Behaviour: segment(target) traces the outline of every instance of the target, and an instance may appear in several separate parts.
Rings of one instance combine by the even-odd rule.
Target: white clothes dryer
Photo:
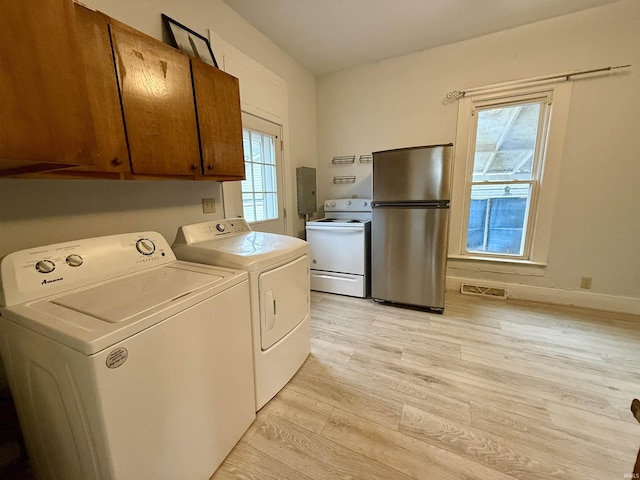
[[[142,232],[80,240],[24,250],[7,255],[0,263],[0,349],[30,458],[39,478],[72,480],[209,478],[255,419],[253,369],[247,272],[177,261],[166,240],[156,232]]]
[[[310,353],[310,283],[308,245],[306,241],[289,236],[253,231],[244,219],[234,218],[181,226],[172,247],[178,259],[245,270],[249,273],[249,285],[251,293],[251,306],[256,402],[256,411],[260,409],[284,387],[297,371]]]

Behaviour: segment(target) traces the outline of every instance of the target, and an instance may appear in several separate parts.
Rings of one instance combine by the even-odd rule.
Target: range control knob
[[[217,224],[216,227],[217,230],[221,233],[225,232],[226,228],[227,227],[223,224]]]
[[[352,204],[351,200],[347,200],[346,204],[347,206],[351,206]]]
[[[36,263],[35,267],[38,272],[43,273],[49,273],[55,270],[55,265],[52,261],[48,260],[41,260]]]
[[[141,254],[146,255],[152,255],[155,251],[156,248],[154,243],[150,240],[145,238],[141,238],[136,243],[136,248]]]
[[[66,262],[69,266],[74,267],[78,267],[83,264],[83,259],[80,255],[74,254],[70,255],[66,257]]]
[[[334,201],[335,202],[331,202],[331,207],[336,207],[336,202]]]

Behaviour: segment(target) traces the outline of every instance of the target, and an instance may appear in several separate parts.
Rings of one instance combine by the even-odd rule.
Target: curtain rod
[[[453,102],[465,96],[466,94],[474,92],[503,88],[511,86],[531,84],[559,79],[563,79],[567,81],[576,76],[602,72],[618,69],[628,68],[632,66],[629,64],[627,65],[611,66],[607,67],[585,70],[561,73],[531,78],[505,82],[482,87],[475,87],[462,90],[455,90],[448,93],[445,100],[445,103]]]

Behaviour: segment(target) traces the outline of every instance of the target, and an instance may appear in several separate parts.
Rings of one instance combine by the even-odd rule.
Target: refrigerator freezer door
[[[431,208],[379,207],[373,209],[372,234],[372,295],[374,299],[437,309],[444,309],[449,209],[443,208]]]
[[[450,200],[452,145],[435,146],[404,148],[373,153],[373,202],[406,202]]]

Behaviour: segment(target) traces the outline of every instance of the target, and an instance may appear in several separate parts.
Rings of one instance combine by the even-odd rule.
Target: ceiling
[[[472,38],[615,2],[621,0],[223,0],[234,10],[312,73],[320,75],[363,64],[370,63]]]

